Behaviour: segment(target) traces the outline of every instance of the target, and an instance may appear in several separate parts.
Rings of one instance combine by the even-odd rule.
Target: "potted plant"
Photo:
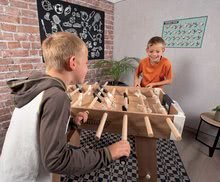
[[[217,106],[212,110],[215,111],[215,115],[214,118],[216,121],[220,121],[220,105]]]
[[[119,60],[99,60],[94,64],[94,68],[98,68],[99,71],[101,68],[101,74],[103,74],[106,76],[110,76],[112,81],[109,82],[111,86],[112,85],[123,85],[123,83],[119,81],[122,74],[125,74],[129,72],[130,71],[134,71],[135,69],[134,62],[137,62],[138,64],[139,59],[135,57],[124,57],[123,59]],[[124,85],[126,85],[125,83]]]

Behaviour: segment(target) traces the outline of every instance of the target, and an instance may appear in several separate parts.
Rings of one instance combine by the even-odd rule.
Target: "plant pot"
[[[108,85],[113,86],[128,86],[128,85],[122,82],[118,81],[110,81],[109,80]]]
[[[216,111],[215,113],[214,120],[219,121],[220,123],[220,111]]]

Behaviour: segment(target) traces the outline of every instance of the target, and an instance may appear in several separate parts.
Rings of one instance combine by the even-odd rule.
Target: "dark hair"
[[[166,44],[162,37],[156,36],[154,37],[152,37],[148,42],[147,47],[152,46],[152,45],[160,43],[164,45],[164,48]]]

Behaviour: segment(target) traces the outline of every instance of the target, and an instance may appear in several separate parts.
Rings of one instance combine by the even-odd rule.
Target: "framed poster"
[[[166,47],[181,48],[201,48],[202,46],[203,38],[205,31],[207,21],[208,17],[206,16],[201,16],[203,17],[198,17],[174,20],[164,21],[163,25],[162,36],[166,43]]]
[[[40,32],[41,42],[47,37],[51,34],[57,32],[61,31],[70,32],[79,36],[86,44],[88,48],[89,52],[89,59],[104,59],[104,26],[105,12],[97,10],[70,3],[57,0],[37,0],[38,15],[39,21]]]

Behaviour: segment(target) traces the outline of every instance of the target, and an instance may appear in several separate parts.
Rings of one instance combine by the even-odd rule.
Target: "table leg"
[[[195,139],[197,139],[200,128],[202,121],[202,120],[201,118],[199,125],[199,127],[198,127]]]
[[[156,139],[149,138],[143,137],[135,137],[135,145],[137,157],[138,167],[138,173],[139,177],[138,181],[141,182],[148,182],[146,181],[152,182],[156,182],[157,180],[157,167],[156,148]]]
[[[216,146],[218,142],[220,134],[220,129],[219,127],[218,132],[215,139],[214,143],[212,147],[209,147],[209,157],[212,157],[216,148]]]

